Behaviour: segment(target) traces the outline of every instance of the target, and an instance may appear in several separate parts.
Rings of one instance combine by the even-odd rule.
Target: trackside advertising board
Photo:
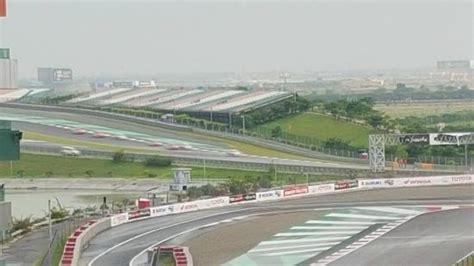
[[[276,190],[272,191],[260,192],[256,193],[256,200],[259,201],[275,200],[280,198],[283,197],[283,191],[281,190]]]
[[[150,209],[139,209],[141,210],[130,211],[128,214],[128,219],[131,220],[146,217],[150,217]]]
[[[332,184],[325,184],[310,186],[308,187],[309,191],[309,194],[319,194],[330,193],[335,191],[335,186],[332,182]]]
[[[356,180],[344,180],[342,181],[337,181],[335,184],[335,190],[342,190],[356,188],[358,187],[358,181]]]
[[[256,200],[256,194],[254,193],[248,193],[250,194],[245,194],[233,195],[229,197],[229,203],[241,203],[245,202],[252,201]]]
[[[203,200],[199,200],[197,201],[199,210],[200,209],[206,209],[210,208],[221,207],[225,206],[229,204],[229,197],[217,197],[215,198]]]
[[[153,217],[163,216],[167,215],[172,214],[174,209],[173,205],[165,205],[167,206],[162,206],[154,207],[150,208],[150,216]]]
[[[359,187],[364,188],[383,188],[394,187],[395,185],[395,180],[393,179],[358,179]]]
[[[229,204],[229,197],[219,197],[210,199],[203,200],[199,200],[188,202],[180,203],[172,205],[173,209],[172,213],[179,213],[193,211],[211,208],[220,207],[225,206]]]
[[[284,197],[299,196],[306,194],[308,194],[308,187],[306,186],[296,186],[298,187],[285,188],[283,191],[283,195]]]
[[[117,226],[121,224],[129,222],[128,213],[120,213],[122,214],[118,214],[111,217],[111,225],[112,227]]]
[[[363,188],[380,188],[399,187],[422,186],[438,185],[442,185],[463,184],[474,183],[473,175],[454,175],[450,176],[434,176],[422,177],[404,178],[382,179],[359,179],[359,186]]]

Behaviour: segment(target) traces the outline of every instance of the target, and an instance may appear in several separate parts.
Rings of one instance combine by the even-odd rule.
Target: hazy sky
[[[369,69],[380,68],[408,68],[434,66],[436,60],[449,59],[469,59],[473,57],[473,10],[471,1],[392,1],[325,1],[292,3],[288,2],[202,2],[112,1],[31,1],[9,0],[9,18],[3,20],[3,45],[11,48],[13,56],[19,59],[21,77],[35,77],[37,66],[70,67],[79,75],[139,73],[148,74],[162,73],[268,71],[276,70],[283,71]]]

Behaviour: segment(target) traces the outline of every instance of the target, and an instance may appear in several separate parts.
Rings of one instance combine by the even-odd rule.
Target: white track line
[[[410,214],[414,215],[424,213],[421,211],[406,209],[405,209],[390,207],[356,207],[356,209],[366,210],[375,211],[392,213],[403,214]]]
[[[335,213],[331,213],[325,216],[328,217],[333,217],[344,218],[361,219],[380,220],[396,220],[400,219],[400,217],[382,216],[367,215],[357,214],[353,214]]]
[[[293,226],[295,227],[291,227],[290,230],[362,230],[367,228],[369,226]]]
[[[312,238],[296,239],[278,240],[274,240],[264,241],[259,244],[259,246],[264,245],[276,245],[280,244],[297,243],[313,242],[330,241],[346,240],[351,236],[345,236],[343,237],[338,237],[318,238]]]
[[[310,220],[304,223],[309,224],[326,224],[345,225],[370,225],[377,224],[374,222],[365,222],[347,221],[326,221],[314,220]]]
[[[341,242],[328,242],[324,243],[310,244],[304,245],[286,246],[280,247],[264,248],[260,248],[249,250],[248,253],[261,252],[272,251],[277,250],[281,250],[298,248],[317,247],[327,247],[328,249],[335,245],[339,244]]]
[[[336,231],[332,232],[298,232],[290,233],[292,232],[283,233],[279,233],[275,235],[275,237],[288,236],[308,236],[327,235],[351,235],[359,233],[361,231]]]
[[[272,256],[287,255],[291,254],[306,253],[311,252],[324,251],[328,249],[328,248],[324,247],[326,248],[319,248],[311,249],[299,250],[283,252],[269,253],[262,255],[265,256]]]

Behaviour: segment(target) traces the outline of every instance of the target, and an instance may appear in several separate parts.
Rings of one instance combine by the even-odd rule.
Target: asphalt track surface
[[[117,140],[110,138],[102,138],[98,139],[94,138],[89,134],[83,135],[76,135],[67,130],[49,126],[32,123],[22,122],[13,122],[13,127],[25,131],[37,132],[46,135],[83,141],[95,142],[129,148],[143,149],[150,152],[154,152],[165,155],[174,155],[192,158],[224,160],[233,161],[272,164],[280,164],[304,166],[313,166],[354,169],[369,169],[365,165],[334,162],[330,162],[322,160],[309,159],[308,161],[285,159],[250,155],[233,155],[225,152],[217,152],[198,150],[168,150],[163,148],[151,147],[147,144],[124,140]],[[209,140],[210,139],[193,134],[173,131],[156,127],[141,125],[129,122],[84,115],[78,115],[67,113],[59,113],[39,111],[35,111],[31,114],[31,111],[18,109],[0,108],[0,119],[2,111],[10,114],[32,115],[50,118],[73,121],[93,125],[99,125],[119,130],[124,130],[158,137],[174,139],[185,141],[193,141],[207,145],[214,145],[221,149],[226,150],[225,146]]]
[[[273,212],[305,210],[313,211],[317,208],[329,208],[363,206],[390,206],[411,205],[470,204],[474,203],[474,197],[472,193],[473,186],[452,186],[448,187],[433,187],[402,189],[347,192],[349,193],[307,197],[267,203],[255,203],[216,209],[148,219],[126,224],[113,228],[102,233],[92,240],[87,248],[83,253],[80,262],[81,266],[93,261],[92,265],[127,265],[138,254],[147,248],[159,242],[167,239],[181,232],[211,223],[243,216]]]
[[[57,119],[73,121],[86,124],[98,125],[115,129],[124,130],[157,136],[165,138],[169,138],[186,141],[194,141],[206,144],[215,145],[219,145],[206,138],[203,138],[197,135],[165,129],[158,127],[154,127],[123,121],[112,119],[110,119],[94,116],[79,114],[43,111],[34,110],[36,111],[7,108],[0,108],[0,118],[2,113],[9,114],[17,114],[27,116],[35,116],[53,119]],[[223,148],[226,145],[222,145]]]
[[[451,265],[472,251],[474,247],[474,208],[457,209],[425,214],[421,215],[393,230],[365,246],[337,260],[329,265],[339,266],[354,265],[399,265],[440,266]]]

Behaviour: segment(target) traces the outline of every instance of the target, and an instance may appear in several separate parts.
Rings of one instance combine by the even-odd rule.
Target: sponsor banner
[[[334,192],[335,190],[335,184],[331,183],[333,184],[325,184],[310,186],[308,187],[309,191],[309,194],[320,194]]]
[[[197,202],[199,210],[200,209],[206,209],[210,208],[221,207],[225,206],[229,204],[229,197],[218,197],[216,198],[209,199],[203,200],[198,200]]]
[[[192,201],[190,202],[180,203],[172,205],[170,206],[173,206],[173,211],[174,213],[178,213],[194,211],[199,210],[199,206],[197,202],[198,201]]]
[[[337,181],[335,184],[335,190],[338,190],[349,189],[358,187],[358,181],[356,180],[347,180],[345,181]]]
[[[452,184],[459,184],[474,183],[474,180],[473,175],[462,175],[460,176],[453,176],[449,177],[451,185]]]
[[[472,175],[457,175],[453,176],[438,176],[416,177],[403,178],[383,179],[358,179],[359,186],[363,188],[386,188],[395,187],[418,186],[441,185],[459,184],[474,183],[474,179]]]
[[[395,180],[393,179],[359,179],[358,182],[359,187],[364,188],[378,188],[395,187]]]
[[[128,212],[128,216],[129,220],[131,220],[146,217],[150,217],[150,209],[142,209],[140,210],[139,210]]]
[[[128,213],[120,213],[122,214],[118,214],[111,217],[111,225],[112,227],[117,226],[121,224],[127,223],[129,220]]]
[[[430,145],[459,145],[464,142],[464,138],[468,138],[474,133],[435,133],[433,134],[429,134],[430,140]]]
[[[256,193],[256,200],[259,201],[275,200],[281,198],[283,195],[283,191],[281,190],[274,190],[276,191],[272,191],[260,192]]]
[[[301,195],[308,194],[308,187],[306,186],[297,186],[299,187],[285,188],[283,191],[283,196],[285,197]]]
[[[256,200],[256,195],[255,193],[251,193],[249,194],[242,194],[229,196],[229,203],[235,203],[251,201]]]
[[[437,176],[433,177],[422,177],[404,178],[400,178],[394,179],[395,181],[395,186],[403,187],[410,186],[423,186],[438,185],[442,185],[443,183],[443,176]]]
[[[405,134],[407,135],[402,135],[398,136],[399,142],[402,144],[429,144],[430,138],[429,134]]]
[[[168,205],[164,206],[154,207],[150,208],[150,216],[152,217],[163,216],[167,215],[172,214],[174,210],[174,206],[172,205]]]

